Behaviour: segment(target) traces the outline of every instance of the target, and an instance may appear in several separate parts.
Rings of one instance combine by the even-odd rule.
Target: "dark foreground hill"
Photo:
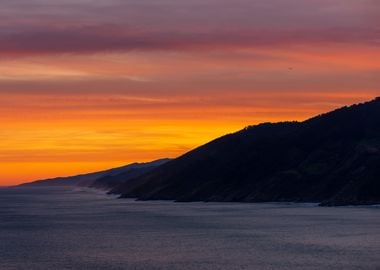
[[[239,132],[219,138],[155,169],[114,188],[113,192],[122,194],[122,197],[132,197],[144,200],[164,199],[182,201],[214,201],[247,202],[287,201],[298,202],[319,202],[326,205],[369,204],[380,203],[380,98],[370,102],[343,108],[300,123],[296,122],[270,123],[249,127]]]
[[[41,180],[19,185],[24,187],[29,186],[71,186],[92,187],[106,189],[110,188],[110,186],[114,187],[118,184],[123,183],[129,179],[134,178],[148,172],[153,169],[164,164],[170,160],[168,159],[162,159],[146,163],[135,163],[120,167],[98,172],[74,176],[68,177],[62,177],[50,179]]]

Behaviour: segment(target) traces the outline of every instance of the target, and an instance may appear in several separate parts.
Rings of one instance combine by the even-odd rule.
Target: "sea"
[[[1,188],[0,193],[0,270],[36,270],[85,269],[168,270],[233,270],[237,269],[258,270],[335,270],[380,270],[380,207],[319,207],[314,204],[274,203],[253,204],[235,203],[177,203],[169,201],[136,201],[128,199],[120,199],[92,189],[64,188]]]

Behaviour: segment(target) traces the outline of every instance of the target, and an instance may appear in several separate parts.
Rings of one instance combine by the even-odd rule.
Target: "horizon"
[[[101,168],[96,171],[87,171],[81,172],[65,175],[53,176],[45,178],[33,179],[22,181],[16,184],[16,185],[35,182],[36,181],[45,180],[49,180],[57,178],[61,178],[72,177],[89,174],[104,171],[111,169],[120,168],[122,167],[140,163],[152,162],[164,159],[168,159],[172,160],[178,158],[188,152],[185,152],[176,157],[163,157],[156,159],[145,161],[135,161],[130,163],[126,163],[122,165],[114,167]],[[285,120],[278,122],[264,122],[258,123],[254,125],[250,125],[238,130],[232,132],[232,133],[238,132],[247,128],[262,124],[275,124],[285,122],[283,123],[290,122],[295,122],[300,123],[325,114],[333,112],[336,110],[342,109],[346,107],[350,107],[352,106],[359,105],[378,100],[380,99],[380,97],[374,97],[373,99],[366,101],[352,104],[348,104],[345,106],[333,109],[333,110],[316,115],[306,119],[297,121],[298,120]],[[1,185],[0,183],[0,188],[12,187],[15,186],[14,184],[8,185]],[[217,137],[212,139],[211,141],[219,138],[221,137]],[[209,141],[204,143],[205,144],[211,142]],[[190,151],[194,150],[194,148],[189,150]],[[227,135],[227,133],[223,135],[221,136]]]
[[[0,183],[0,187],[12,187],[12,186],[20,184],[33,182],[35,181],[51,179],[63,177],[70,177],[79,175],[92,173],[105,170],[114,168],[121,167],[135,163],[135,162],[140,163],[152,161],[157,160],[157,159],[153,159],[154,160],[138,161],[133,161],[129,163],[125,163],[121,165],[118,165],[115,167],[98,168],[96,171],[86,171],[74,172],[70,174],[48,176],[47,178],[29,179],[19,180],[18,179],[16,184],[5,185],[3,186]],[[265,123],[269,123],[267,122],[262,122],[246,126],[241,128],[237,130],[232,131],[232,133],[234,133],[244,129],[245,128],[250,126],[257,125]],[[194,147],[196,148],[221,136],[228,134],[228,132],[217,137],[210,139],[210,141],[206,141],[202,144]],[[188,152],[185,152],[175,157],[164,157],[158,158],[158,159],[162,159],[166,158],[173,159],[177,158]],[[285,121],[294,122],[294,121],[301,122],[311,118],[305,118],[307,119],[299,120],[283,120],[279,122]],[[268,122],[271,123],[280,123],[278,122]],[[194,148],[190,149],[188,150],[190,151],[194,149]]]
[[[344,106],[372,100],[380,95],[380,34],[378,24],[379,4],[373,0],[313,0],[306,3],[293,0],[245,1],[161,1],[83,1],[46,0],[34,1],[19,0],[3,4],[0,13],[3,19],[0,24],[5,30],[0,32],[0,54],[3,62],[0,68],[0,118],[2,125],[0,132],[0,164],[0,186],[10,186],[29,181],[94,172],[137,162],[145,162],[166,157],[177,157],[216,138],[262,122],[302,121]]]

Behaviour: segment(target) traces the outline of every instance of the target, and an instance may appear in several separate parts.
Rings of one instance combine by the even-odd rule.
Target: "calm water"
[[[120,200],[92,191],[83,192],[57,189],[0,189],[0,270],[26,269],[30,270],[75,269],[107,269],[162,270],[179,269],[190,270],[279,269],[327,269],[380,269],[380,208],[321,208],[310,205],[251,204],[207,204],[201,203],[181,204],[169,202],[136,202],[128,200]]]

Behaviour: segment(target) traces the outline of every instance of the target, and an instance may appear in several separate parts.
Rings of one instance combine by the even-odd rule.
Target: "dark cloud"
[[[285,46],[294,44],[325,43],[353,43],[379,45],[380,33],[377,16],[380,12],[380,7],[375,1],[367,0],[358,1],[350,0],[312,0],[308,1],[294,0],[247,1],[243,0],[231,1],[201,0],[191,1],[173,0],[105,1],[84,0],[74,1],[20,0],[2,4],[0,15],[3,19],[0,25],[0,55],[21,55],[53,53],[89,53],[113,51],[148,50],[186,50],[217,49],[262,46]]]

